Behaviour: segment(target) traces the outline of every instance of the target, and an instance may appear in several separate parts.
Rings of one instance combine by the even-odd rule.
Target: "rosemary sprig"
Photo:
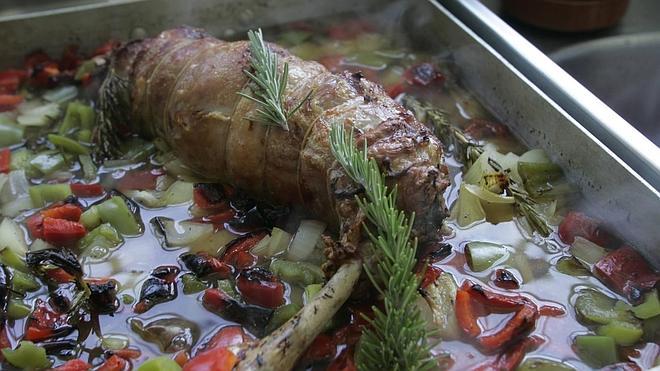
[[[396,188],[390,190],[385,185],[384,178],[375,160],[367,158],[366,143],[363,151],[356,148],[352,133],[347,133],[342,125],[333,125],[330,135],[332,152],[351,179],[364,187],[366,198],[358,200],[359,205],[376,231],[364,226],[379,256],[378,262],[373,270],[366,267],[368,276],[383,298],[384,310],[374,307],[374,318],[370,320],[371,327],[364,331],[357,356],[358,370],[424,370],[437,366],[430,354],[425,324],[415,303],[416,294],[420,279],[413,273],[417,241],[410,238],[414,215],[408,218],[404,212],[395,208]]]
[[[287,131],[289,130],[288,123],[289,118],[298,110],[311,94],[311,91],[297,106],[290,110],[285,107],[284,98],[288,80],[288,63],[285,62],[281,73],[278,71],[279,61],[278,55],[270,50],[266,45],[260,28],[256,32],[251,30],[247,32],[250,44],[251,58],[251,67],[254,72],[247,70],[242,71],[250,78],[253,84],[251,87],[252,95],[240,92],[238,94],[257,103],[261,107],[256,110],[257,114],[256,120],[267,125],[276,125]]]

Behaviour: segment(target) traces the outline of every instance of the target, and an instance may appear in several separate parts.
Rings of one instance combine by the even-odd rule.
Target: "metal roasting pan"
[[[432,53],[450,50],[461,82],[499,119],[506,123],[527,146],[544,148],[581,190],[586,202],[583,206],[590,213],[604,220],[651,261],[656,268],[660,268],[660,192],[660,150],[624,120],[476,0],[417,0],[399,1],[377,0],[198,0],[107,0],[52,10],[0,16],[0,38],[4,47],[0,59],[0,69],[19,64],[26,52],[40,47],[57,56],[66,44],[75,43],[88,50],[111,38],[126,39],[139,34],[155,34],[164,29],[184,24],[202,27],[221,38],[230,37],[249,28],[270,26],[293,21],[349,12],[377,12],[387,27],[409,38],[413,45]]]

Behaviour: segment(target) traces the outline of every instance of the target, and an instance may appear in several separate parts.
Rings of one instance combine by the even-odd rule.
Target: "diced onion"
[[[133,190],[127,191],[124,193],[135,201],[147,207],[153,208],[169,206],[188,202],[192,200],[193,192],[193,184],[188,182],[180,181],[175,181],[166,191]]]
[[[186,221],[178,223],[168,218],[158,217],[152,222],[159,226],[164,234],[165,240],[167,245],[173,247],[187,246],[201,239],[209,238],[213,233],[213,224],[189,222]]]
[[[602,247],[582,237],[578,236],[575,239],[571,247],[570,251],[575,258],[588,269],[591,270],[594,264],[595,264],[603,257],[607,254],[607,251]]]
[[[258,256],[271,257],[281,253],[287,249],[291,241],[292,235],[289,233],[279,228],[275,227],[272,231],[270,236],[267,236],[252,248],[251,252]]]
[[[28,190],[30,185],[25,174],[24,170],[16,170],[9,173],[7,181],[2,189],[2,192],[0,192],[0,203],[7,203],[21,196],[28,194]]]
[[[21,256],[25,256],[28,249],[25,239],[24,233],[20,226],[10,218],[5,218],[0,225],[0,251],[6,248]]]
[[[38,127],[46,125],[59,116],[61,112],[59,104],[53,103],[44,104],[40,102],[35,104],[28,102],[18,106],[18,109],[21,114],[17,117],[17,121],[20,125],[27,126],[34,126]]]
[[[76,86],[68,85],[69,86],[64,86],[54,89],[50,90],[43,94],[42,98],[49,102],[56,103],[63,103],[75,98],[78,94],[78,90]]]
[[[215,255],[221,255],[225,251],[227,244],[237,238],[237,235],[223,229],[213,233],[209,236],[205,238],[200,238],[190,245],[192,251],[197,252],[204,251],[210,254]]]
[[[304,261],[307,257],[311,255],[315,248],[316,244],[327,225],[319,221],[311,220],[302,220],[298,229],[289,247],[287,254],[287,259],[293,261]]]
[[[52,245],[48,243],[41,239],[35,239],[30,246],[29,249],[31,252],[49,249],[54,247]]]

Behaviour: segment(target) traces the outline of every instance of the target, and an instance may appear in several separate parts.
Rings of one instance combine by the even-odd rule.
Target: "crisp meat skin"
[[[274,44],[268,46],[280,56],[280,67],[288,61],[289,77],[285,100],[287,106],[294,107],[312,91],[312,95],[289,121],[289,131],[249,120],[255,116],[255,103],[236,94],[250,91],[248,78],[243,71],[250,68],[250,53],[247,41],[226,42],[216,39],[197,29],[183,27],[163,32],[157,37],[128,43],[113,53],[109,74],[101,90],[101,119],[113,121],[146,138],[161,138],[173,149],[184,163],[203,176],[235,185],[256,197],[279,203],[301,205],[311,215],[327,222],[343,235],[355,234],[362,219],[353,199],[360,189],[350,182],[333,157],[329,143],[329,132],[332,124],[355,128],[356,143],[360,146],[367,142],[369,155],[377,160],[390,185],[398,188],[398,206],[415,214],[415,234],[423,240],[436,240],[441,221],[448,215],[442,193],[449,184],[440,141],[407,110],[390,98],[380,86],[363,78],[359,73],[332,74],[317,62],[301,60]]]

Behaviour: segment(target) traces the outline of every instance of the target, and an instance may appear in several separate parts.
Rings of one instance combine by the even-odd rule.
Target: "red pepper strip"
[[[238,270],[248,268],[256,264],[257,257],[248,252],[266,235],[265,231],[261,233],[257,233],[253,235],[240,238],[231,242],[227,248],[227,250],[222,259],[223,262],[232,266]]]
[[[33,69],[39,65],[46,62],[52,62],[51,58],[42,50],[37,50],[25,56],[24,67],[29,70]]]
[[[36,66],[32,71],[32,75],[30,81],[33,85],[44,88],[53,87],[56,83],[56,79],[61,73],[58,63],[51,61],[47,61]]]
[[[31,314],[27,322],[27,329],[24,335],[24,340],[37,341],[41,341],[52,337],[65,335],[73,330],[68,324],[68,315],[65,313],[59,313],[52,309],[47,303],[40,299],[37,299],[34,310]]]
[[[492,138],[502,138],[508,136],[509,134],[508,128],[504,124],[483,119],[471,119],[467,122],[467,126],[463,131],[471,137],[478,140]]]
[[[82,57],[78,53],[79,49],[78,45],[69,45],[64,49],[61,60],[59,61],[59,65],[62,70],[67,70],[71,71],[77,68],[82,62]]]
[[[103,363],[100,367],[95,370],[97,371],[123,371],[127,365],[128,361],[116,355],[113,355]]]
[[[529,304],[534,305],[529,298],[519,295],[513,295],[511,296],[485,290],[481,285],[475,284],[467,281],[463,284],[463,288],[470,294],[472,298],[486,306],[490,309],[494,308],[501,309],[516,309]]]
[[[135,359],[139,358],[142,354],[140,350],[139,349],[131,348],[123,348],[125,349],[121,349],[112,351],[113,354],[124,359],[128,360]]]
[[[181,367],[182,367],[190,360],[190,356],[186,350],[181,350],[174,355],[173,360]]]
[[[420,288],[423,289],[427,287],[431,284],[435,282],[439,276],[439,275],[443,273],[443,270],[439,268],[432,265],[429,265],[424,272],[424,275],[420,284]]]
[[[0,94],[16,94],[21,82],[27,77],[27,71],[23,70],[7,70],[0,72]]]
[[[0,112],[9,111],[14,109],[23,101],[23,97],[21,95],[1,94],[0,95]]]
[[[507,322],[503,328],[495,333],[490,335],[484,335],[477,338],[478,343],[487,351],[494,351],[498,349],[520,336],[535,325],[535,322],[539,315],[536,306],[532,305],[526,305],[517,311],[513,318]]]
[[[249,269],[240,273],[236,281],[237,287],[244,298],[246,302],[268,308],[276,308],[285,303],[284,296],[285,287],[276,277],[271,274],[261,274],[266,271],[259,269]]]
[[[12,345],[9,339],[6,328],[5,324],[2,324],[0,329],[0,349],[8,348],[12,348]],[[4,361],[4,356],[1,351],[0,354],[0,362]]]
[[[582,237],[600,246],[607,248],[616,248],[619,244],[618,239],[599,226],[601,224],[598,220],[591,218],[580,212],[575,212],[573,211],[568,213],[561,223],[558,229],[558,233],[561,240],[565,243],[572,244],[577,236]]]
[[[91,184],[75,183],[70,184],[73,194],[79,197],[94,197],[103,195],[105,191],[102,185],[98,183]]]
[[[26,221],[26,225],[28,229],[30,236],[34,239],[43,239],[43,217],[40,213],[36,213],[28,218]]]
[[[139,170],[127,172],[124,176],[117,181],[116,188],[120,190],[154,190],[157,185],[157,178],[160,176],[166,174],[160,169],[153,169],[151,170]]]
[[[354,357],[354,351],[352,346],[343,350],[340,354],[334,361],[329,364],[326,370],[329,371],[358,371],[353,359]]]
[[[225,228],[225,224],[233,219],[235,215],[235,211],[231,209],[215,214],[202,217],[202,222],[212,223],[216,229],[220,230]]]
[[[88,363],[80,359],[74,359],[68,361],[62,365],[58,366],[52,370],[63,371],[87,371],[92,369],[92,366]]]
[[[66,203],[62,205],[50,208],[44,210],[40,212],[42,217],[47,218],[61,219],[75,222],[79,221],[80,217],[82,213],[82,209],[78,206],[74,204]]]
[[[68,220],[45,217],[43,221],[43,236],[45,241],[57,246],[65,246],[72,245],[86,235],[86,229],[82,224]]]
[[[541,316],[558,317],[562,316],[566,314],[566,312],[563,308],[554,306],[544,305],[539,308],[539,313]]]
[[[481,329],[477,321],[477,316],[475,315],[471,300],[470,294],[462,288],[457,291],[455,303],[457,320],[464,333],[474,338],[481,334]]]
[[[206,210],[225,209],[229,208],[228,203],[224,200],[213,202],[203,187],[195,187],[193,191],[193,200],[195,205],[201,209]],[[215,191],[214,194],[219,195]]]
[[[594,266],[594,274],[607,285],[619,293],[625,295],[632,303],[638,303],[643,297],[642,293],[650,290],[654,288],[660,280],[660,274],[656,273],[648,264],[642,256],[631,247],[625,245],[617,249],[612,251],[598,261]]]
[[[120,46],[121,42],[114,40],[108,40],[108,41],[98,47],[93,51],[92,56],[92,57],[104,55],[108,54],[114,49]]]
[[[0,173],[7,173],[10,171],[11,155],[11,150],[8,148],[2,148],[0,151]]]
[[[237,325],[231,325],[222,328],[215,334],[213,336],[208,342],[198,349],[197,353],[198,353],[215,348],[223,348],[244,343],[245,342],[253,340],[249,335],[245,333],[242,327]]]
[[[197,355],[183,366],[183,371],[231,371],[238,362],[238,359],[235,354],[230,351],[226,348],[213,348]]]
[[[507,349],[506,351],[500,354],[492,361],[487,362],[474,369],[474,371],[511,371],[515,370],[522,360],[527,352],[532,350],[544,343],[544,339],[537,336],[533,336],[528,338],[523,339]]]
[[[231,299],[228,295],[221,290],[213,288],[205,289],[202,299],[203,304],[206,309],[210,311],[219,313],[223,311],[227,303]]]
[[[324,334],[319,334],[314,340],[307,350],[303,357],[306,361],[315,362],[334,357],[337,351],[338,340],[331,336]]]
[[[58,283],[58,284],[72,282],[76,281],[75,277],[67,272],[62,268],[55,268],[48,270],[45,274],[49,279]]]

